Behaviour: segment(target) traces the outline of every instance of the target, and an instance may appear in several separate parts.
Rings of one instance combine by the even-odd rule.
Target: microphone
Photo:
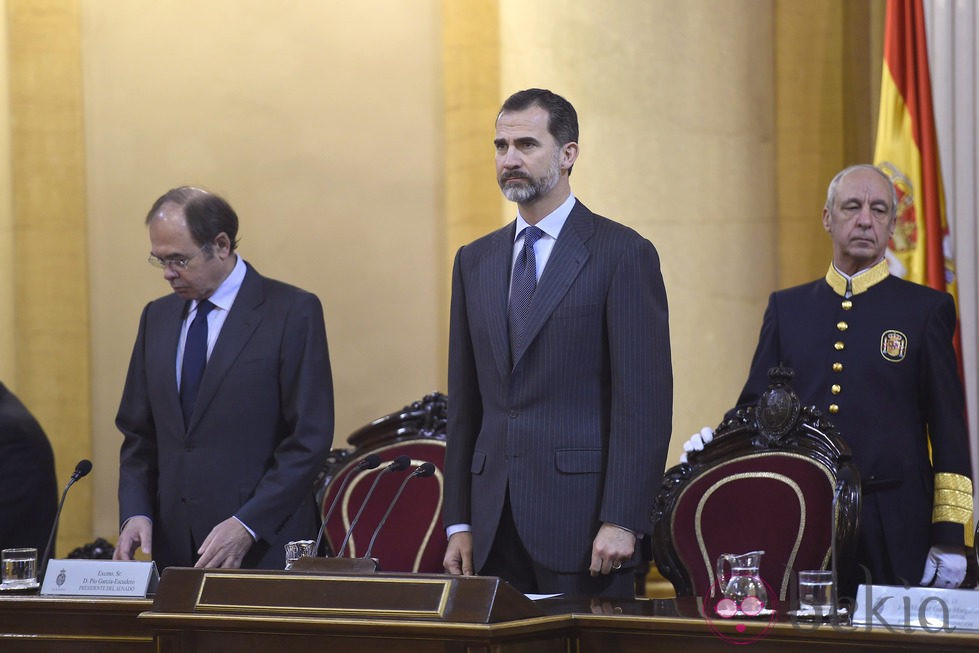
[[[397,471],[403,471],[411,465],[411,460],[409,456],[405,455],[401,455],[394,459],[394,461],[377,474],[357,513],[351,522],[350,526],[336,554],[337,558],[341,556],[356,526],[368,503],[370,498],[382,476],[386,473]]]
[[[369,469],[373,469],[379,466],[381,462],[380,456],[376,453],[372,453],[357,463],[354,469],[349,472],[343,480],[326,514],[323,518],[315,542],[313,549],[313,555],[318,556],[320,545],[325,529],[332,514],[337,505],[338,501],[350,480],[360,472]]]
[[[386,522],[401,494],[409,480],[416,477],[430,477],[435,474],[436,469],[434,464],[430,462],[424,462],[403,480],[400,486],[374,531],[371,539],[363,558],[369,558],[375,542],[382,528]]]
[[[61,496],[59,504],[46,547],[43,553],[38,570],[38,578],[43,579],[49,557],[52,554],[54,541],[59,523],[61,514],[69,488],[78,480],[82,478],[91,472],[93,466],[91,461],[87,459],[83,459],[78,462],[65,487]]]

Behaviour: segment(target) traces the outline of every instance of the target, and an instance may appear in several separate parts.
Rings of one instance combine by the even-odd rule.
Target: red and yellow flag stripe
[[[932,100],[922,0],[889,0],[887,7],[880,111],[874,161],[891,175],[898,190],[899,201],[897,225],[890,249],[892,268],[899,276],[948,292],[957,298],[955,269],[951,254]]]

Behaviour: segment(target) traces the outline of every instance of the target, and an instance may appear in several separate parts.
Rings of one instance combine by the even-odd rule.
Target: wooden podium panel
[[[152,609],[139,616],[157,633],[159,653],[200,653],[232,651],[288,651],[292,653],[320,653],[325,650],[389,653],[404,651],[457,653],[493,650],[502,653],[565,653],[569,648],[570,615],[548,616],[532,601],[496,578],[416,574],[327,574],[311,572],[243,571],[168,568],[163,575]]]
[[[36,595],[0,596],[0,652],[9,653],[151,653],[156,650],[153,632],[149,625],[138,621],[138,614],[150,608],[153,602],[146,599],[132,599],[43,597]]]

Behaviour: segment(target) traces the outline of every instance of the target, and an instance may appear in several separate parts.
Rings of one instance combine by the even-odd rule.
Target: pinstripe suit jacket
[[[655,247],[633,230],[595,214],[576,201],[555,245],[533,297],[523,349],[510,355],[506,314],[515,223],[459,249],[454,265],[450,332],[448,425],[444,523],[472,523],[475,569],[484,567],[508,487],[514,520],[524,545],[538,563],[554,571],[566,573],[587,571],[592,541],[601,522],[611,522],[641,532],[649,531],[649,509],[662,475],[672,422],[672,375],[666,295]]]

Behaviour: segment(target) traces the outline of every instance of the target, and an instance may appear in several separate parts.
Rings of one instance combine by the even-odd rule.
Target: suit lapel
[[[164,416],[175,416],[176,424],[170,424],[174,427],[174,433],[187,431],[183,423],[182,412],[176,375],[176,358],[182,324],[190,303],[172,294],[168,299],[170,303],[154,327],[153,346],[147,347],[148,355],[154,357],[147,365],[147,370],[159,370],[165,385],[162,400],[164,405],[160,413]]]
[[[480,262],[477,288],[478,296],[478,305],[487,307],[485,313],[490,341],[494,359],[501,377],[508,375],[511,370],[511,359],[507,316],[510,274],[515,226],[515,222],[495,232],[493,244],[488,253]]]
[[[249,265],[241,287],[221,330],[207,363],[195,407],[188,430],[195,426],[229,373],[231,368],[244,347],[262,320],[262,314],[259,309],[264,300],[262,277]]]
[[[540,279],[532,300],[528,316],[526,336],[521,347],[513,356],[513,366],[517,364],[566,293],[588,259],[590,255],[585,243],[591,236],[594,230],[591,213],[577,200],[556,242]]]

